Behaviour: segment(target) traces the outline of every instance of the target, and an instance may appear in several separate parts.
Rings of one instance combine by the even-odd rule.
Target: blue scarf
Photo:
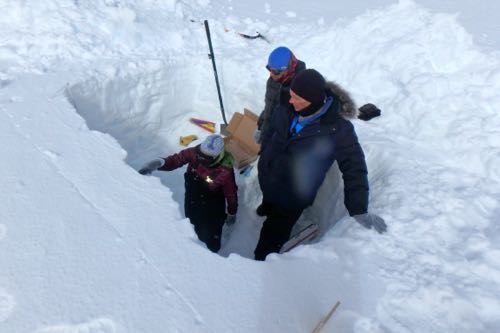
[[[299,121],[300,116],[296,115],[293,120],[289,130],[291,135],[295,136],[306,126],[311,123],[315,121],[325,114],[330,107],[333,101],[333,96],[328,96],[323,106],[320,111],[316,114],[312,116],[305,118],[301,121]]]

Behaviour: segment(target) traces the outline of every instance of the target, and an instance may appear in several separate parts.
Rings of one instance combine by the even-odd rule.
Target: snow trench
[[[136,75],[125,75],[121,77],[105,78],[93,77],[68,87],[66,91],[66,96],[79,115],[83,117],[90,129],[111,135],[127,153],[125,162],[136,169],[152,158],[163,157],[180,150],[176,128],[184,122],[187,111],[193,107],[190,103],[189,92],[195,89],[194,83],[183,76],[181,71],[174,68],[165,69]],[[183,208],[183,179],[181,169],[173,172],[163,172],[154,174],[160,177],[163,184],[172,190],[174,200]]]
[[[179,143],[179,136],[196,133],[200,139],[210,133],[195,129],[189,122],[189,118],[199,116],[201,106],[204,100],[202,87],[194,80],[190,79],[189,74],[180,67],[173,67],[165,69],[135,75],[128,74],[120,77],[106,78],[92,77],[86,80],[67,87],[66,96],[79,115],[83,117],[90,129],[111,135],[127,153],[125,162],[135,169],[139,169],[142,164],[153,158],[167,156],[184,148]],[[261,194],[257,178],[256,166],[248,177],[236,173],[239,199],[238,223],[233,226],[232,230],[224,229],[222,247],[218,254],[225,256],[234,253],[253,259],[253,251],[258,240],[263,218],[256,216],[255,211],[261,200]],[[312,208],[306,210],[294,228],[292,234],[298,231],[312,222],[319,224],[321,236],[347,213],[343,205],[343,194],[340,177],[336,164],[328,174]],[[184,187],[183,174],[186,168],[181,168],[171,172],[158,172],[153,174],[161,179],[162,184],[170,189],[182,215],[184,202]],[[203,119],[211,119],[209,114]],[[190,145],[198,144],[199,140]]]

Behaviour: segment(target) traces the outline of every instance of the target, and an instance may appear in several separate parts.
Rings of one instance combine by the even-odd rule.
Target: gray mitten
[[[254,139],[257,144],[260,144],[261,142],[261,130],[257,129],[256,129],[254,133]]]
[[[375,214],[366,213],[364,214],[358,215],[354,215],[353,218],[359,223],[364,226],[364,227],[369,229],[373,227],[377,232],[382,233],[386,231],[387,230],[387,226],[383,219]]]
[[[149,162],[142,167],[138,172],[143,175],[148,175],[150,174],[154,171],[161,167],[165,164],[165,162],[162,158],[158,158]]]
[[[226,218],[225,223],[229,226],[233,225],[235,223],[236,219],[236,215],[232,215],[228,214]]]

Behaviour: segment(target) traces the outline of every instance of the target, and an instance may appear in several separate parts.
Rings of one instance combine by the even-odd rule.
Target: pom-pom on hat
[[[287,69],[289,64],[292,57],[292,53],[291,50],[286,47],[281,46],[273,50],[269,55],[267,67],[274,70],[283,71]]]
[[[324,77],[320,73],[313,69],[306,69],[297,74],[291,84],[290,89],[296,94],[302,98],[310,102],[314,105],[317,105],[323,103],[326,96],[325,91],[325,85],[326,83]]]
[[[220,155],[224,149],[224,141],[222,137],[222,136],[215,134],[209,136],[201,143],[200,147],[200,151],[207,156],[216,157]]]

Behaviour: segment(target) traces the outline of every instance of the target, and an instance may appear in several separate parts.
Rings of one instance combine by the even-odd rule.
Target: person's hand
[[[138,172],[143,175],[148,175],[152,173],[154,171],[163,166],[165,162],[163,159],[159,158],[157,158],[145,164]]]
[[[235,223],[236,219],[236,215],[232,215],[228,214],[226,218],[225,223],[229,226],[233,225]]]
[[[260,144],[261,142],[261,130],[257,129],[256,129],[254,133],[254,139],[257,144]]]
[[[356,215],[352,216],[355,220],[366,228],[370,229],[373,227],[377,232],[381,233],[386,232],[387,228],[387,226],[383,219],[375,214],[365,213],[366,214]]]

